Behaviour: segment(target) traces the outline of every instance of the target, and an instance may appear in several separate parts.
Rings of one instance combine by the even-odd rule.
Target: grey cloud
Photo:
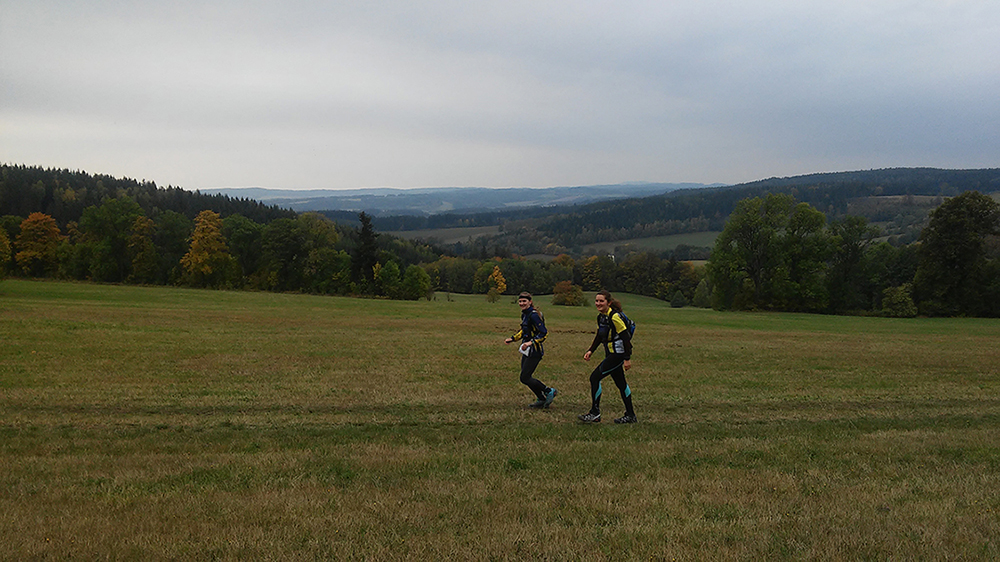
[[[1000,6],[988,1],[848,1],[821,5],[796,1],[610,2],[75,2],[0,0],[0,123],[0,150],[15,162],[84,168],[96,172],[146,177],[191,188],[246,184],[293,188],[458,185],[535,186],[626,181],[746,181],[774,175],[899,165],[996,166],[998,65]]]

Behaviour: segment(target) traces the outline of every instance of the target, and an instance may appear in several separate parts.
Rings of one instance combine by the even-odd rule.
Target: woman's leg
[[[614,376],[615,370],[622,371],[623,361],[610,356],[605,358],[591,374],[590,378],[591,386],[592,404],[591,413],[596,414],[600,412],[600,400],[602,392],[601,381],[609,375]]]
[[[549,389],[546,385],[532,376],[542,357],[539,355],[533,355],[531,356],[522,356],[521,363],[521,367],[520,382],[528,387],[536,396],[540,400],[545,400],[545,392]]]
[[[596,415],[600,413],[600,402],[602,391],[601,380],[607,375],[603,373],[603,362],[592,371],[590,378],[591,392],[592,402],[592,406],[589,413]]]
[[[610,373],[614,381],[620,392],[625,408],[625,415],[634,417],[635,415],[632,402],[631,390],[625,379],[625,373],[623,368],[620,364],[619,367]]]

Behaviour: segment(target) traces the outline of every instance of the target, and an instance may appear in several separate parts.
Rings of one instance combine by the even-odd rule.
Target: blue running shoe
[[[549,408],[555,397],[558,393],[557,389],[551,387],[549,391],[545,396],[543,408]]]

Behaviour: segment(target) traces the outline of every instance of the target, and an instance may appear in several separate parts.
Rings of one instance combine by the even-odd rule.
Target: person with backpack
[[[593,352],[597,349],[598,345],[603,344],[606,353],[605,358],[590,375],[592,405],[589,412],[578,416],[579,420],[585,423],[596,423],[601,421],[600,401],[602,392],[601,381],[610,375],[620,392],[625,408],[624,416],[613,420],[617,424],[637,423],[637,419],[633,407],[631,390],[625,379],[625,372],[631,368],[632,338],[635,324],[624,315],[620,302],[614,299],[609,291],[600,290],[595,297],[595,305],[599,313],[597,318],[598,328],[592,344],[583,357],[585,361],[589,361]]]
[[[547,332],[541,312],[533,307],[532,295],[527,292],[521,292],[518,297],[518,304],[521,310],[521,326],[519,331],[505,341],[506,345],[520,339],[521,363],[520,382],[528,387],[535,395],[537,400],[528,406],[532,408],[548,408],[558,393],[557,389],[549,387],[532,376],[544,353],[543,343],[547,336]]]

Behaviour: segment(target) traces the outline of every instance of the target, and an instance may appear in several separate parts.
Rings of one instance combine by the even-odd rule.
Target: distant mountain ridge
[[[281,190],[255,187],[243,188],[220,188],[199,190],[204,194],[216,194],[259,201],[300,212],[311,211],[364,211],[374,216],[405,215],[427,216],[447,212],[469,213],[517,208],[580,205],[604,201],[658,195],[678,190],[725,186],[725,184],[679,183],[636,183],[582,186],[565,186],[545,188],[503,188],[457,187],[401,189],[397,188],[377,188],[342,190]]]

